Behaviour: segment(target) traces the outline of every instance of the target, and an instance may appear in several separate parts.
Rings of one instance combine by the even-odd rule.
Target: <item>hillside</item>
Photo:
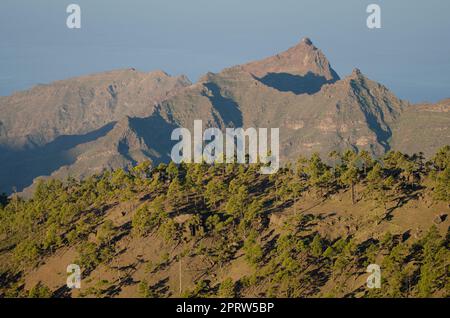
[[[91,176],[81,181],[73,179],[40,181],[31,200],[24,200],[17,197],[0,199],[0,296],[8,297],[231,297],[450,297],[450,231],[450,147],[446,146],[427,161],[420,155],[410,156],[397,152],[390,152],[377,161],[367,152],[330,153],[334,165],[329,167],[316,153],[310,159],[301,157],[274,175],[260,175],[258,165],[222,164],[161,165],[152,168],[147,161],[126,172],[121,169]],[[67,264],[80,264],[82,271],[82,289],[69,291],[65,286]],[[368,264],[380,264],[382,271],[382,288],[370,290],[365,287]]]
[[[447,121],[450,111],[450,98],[435,104],[425,104],[415,105],[407,108],[393,129],[392,148],[407,153],[417,153],[421,151],[429,156],[439,145],[441,140],[447,140],[450,136],[450,126]]]

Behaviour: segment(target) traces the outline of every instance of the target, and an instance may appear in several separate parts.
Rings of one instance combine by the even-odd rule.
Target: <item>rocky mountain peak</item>
[[[310,38],[306,37],[304,37],[301,41],[301,43],[306,45],[313,46],[313,44]]]
[[[283,52],[259,61],[249,63],[242,66],[242,69],[250,73],[259,78],[261,78],[269,74],[289,74],[303,76],[310,74],[322,77],[328,81],[335,81],[340,78],[332,68],[328,60],[321,50],[314,46],[312,42],[309,38],[305,37],[296,45]]]
[[[351,75],[353,77],[358,77],[363,76],[363,75],[360,69],[356,68],[354,68]]]

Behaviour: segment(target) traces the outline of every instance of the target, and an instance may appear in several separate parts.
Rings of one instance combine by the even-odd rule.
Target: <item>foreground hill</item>
[[[19,191],[31,185],[38,176],[64,177],[71,176],[79,178],[103,171],[130,167],[149,159],[156,165],[161,162],[167,163],[173,143],[169,140],[172,130],[177,127],[191,128],[195,119],[203,119],[204,125],[222,128],[231,127],[280,128],[281,163],[293,162],[299,155],[310,155],[315,152],[325,155],[334,150],[341,151],[346,149],[365,150],[378,157],[392,149],[411,154],[422,150],[428,158],[440,147],[450,143],[450,105],[447,101],[434,105],[412,105],[399,99],[384,86],[367,78],[357,69],[343,79],[338,76],[325,56],[308,38],[304,40],[286,51],[262,60],[228,68],[216,74],[209,73],[192,85],[184,76],[172,77],[160,71],[145,74],[132,69],[85,76],[44,85],[0,99],[0,192],[12,193],[14,187]]]
[[[302,158],[273,175],[260,175],[258,165],[219,164],[161,165],[153,169],[146,162],[126,172],[119,170],[89,177],[82,181],[74,180],[40,182],[31,200],[0,198],[0,296],[7,297],[236,297],[450,297],[450,291],[450,205],[450,147],[446,146],[427,162],[420,155],[410,156],[391,151],[380,160],[375,160],[366,152],[331,153],[335,167],[328,166],[316,153],[310,159]],[[82,288],[70,291],[66,286],[66,266],[77,263],[82,269]],[[367,289],[368,264],[378,264],[381,268],[381,289]]]

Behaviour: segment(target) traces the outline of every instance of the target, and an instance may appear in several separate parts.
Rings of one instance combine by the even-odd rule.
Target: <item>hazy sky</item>
[[[450,1],[446,0],[275,0],[71,0],[0,0],[0,95],[7,95],[14,91],[28,88],[33,85],[84,74],[132,66],[143,71],[161,69],[173,75],[186,74],[193,81],[208,71],[218,72],[225,67],[265,57],[284,50],[295,44],[303,37],[308,36],[326,55],[341,78],[348,75],[355,66],[368,76],[386,85],[400,97],[413,101],[436,101],[450,96]],[[366,26],[366,6],[371,3],[380,4],[382,9],[382,30],[369,30]],[[80,4],[82,12],[82,29],[72,31],[66,27],[66,7],[71,3]]]

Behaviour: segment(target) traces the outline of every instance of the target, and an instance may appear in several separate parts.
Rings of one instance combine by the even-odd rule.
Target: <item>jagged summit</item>
[[[362,72],[359,68],[355,68],[351,71],[353,72],[342,79],[347,82],[354,81],[360,82],[362,81],[369,80],[366,75],[362,73]]]
[[[354,68],[352,72],[352,76],[357,76],[355,77],[360,76],[362,75],[362,74],[361,70],[357,68]]]
[[[310,38],[308,37],[304,37],[301,41],[301,43],[303,43],[307,45],[313,45],[313,44]]]
[[[328,60],[321,50],[314,46],[312,42],[309,38],[305,37],[296,45],[283,52],[261,60],[242,65],[242,69],[260,78],[272,73],[285,73],[303,76],[309,74],[322,77],[328,81],[334,81],[339,80],[339,76],[337,74],[332,68]]]

